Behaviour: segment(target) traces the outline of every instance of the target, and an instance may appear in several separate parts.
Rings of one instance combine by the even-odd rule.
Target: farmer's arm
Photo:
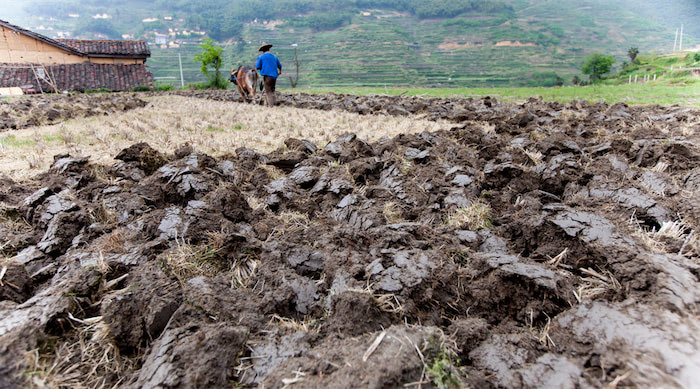
[[[282,65],[280,61],[279,60],[278,58],[277,60],[277,65],[279,70],[279,74],[283,73],[282,72]]]
[[[257,59],[256,64],[255,66],[257,70],[261,70],[262,68],[262,63],[260,55]]]

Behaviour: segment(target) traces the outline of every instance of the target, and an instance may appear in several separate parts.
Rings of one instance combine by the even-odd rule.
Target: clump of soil
[[[281,102],[325,109],[340,102],[348,109],[443,116],[456,122],[451,131],[405,135],[369,143],[349,133],[319,149],[304,140],[288,139],[285,148],[263,155],[247,148],[216,158],[185,147],[165,156],[140,143],[122,151],[112,167],[95,166],[86,158],[58,155],[49,171],[28,182],[3,181],[0,200],[3,260],[0,292],[0,387],[75,385],[134,387],[229,387],[233,385],[274,387],[401,387],[405,385],[451,387],[569,387],[693,385],[698,379],[699,240],[700,207],[695,199],[700,193],[698,112],[674,107],[635,108],[576,102],[566,105],[533,100],[521,105],[501,104],[493,100],[424,100],[410,98],[284,95]]]

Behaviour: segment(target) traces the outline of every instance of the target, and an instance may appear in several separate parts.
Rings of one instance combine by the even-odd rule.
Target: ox
[[[242,65],[237,68],[232,69],[231,75],[229,81],[235,83],[244,101],[248,102],[254,100],[256,87],[258,82],[258,73],[253,67]]]

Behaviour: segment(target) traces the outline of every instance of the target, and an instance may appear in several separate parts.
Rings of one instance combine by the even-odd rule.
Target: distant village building
[[[155,44],[158,45],[167,45],[168,41],[168,39],[167,35],[156,34],[155,37]]]
[[[113,91],[130,90],[138,86],[152,86],[153,77],[146,67],[146,61],[151,52],[145,41],[84,40],[68,39],[53,39],[0,20],[0,87],[20,87],[28,91],[43,92],[82,91],[102,88]]]

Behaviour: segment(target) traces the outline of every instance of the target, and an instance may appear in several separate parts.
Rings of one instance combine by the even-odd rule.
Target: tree
[[[595,81],[600,79],[603,74],[608,73],[611,69],[612,65],[615,63],[615,59],[611,56],[598,53],[593,53],[595,54],[590,55],[585,63],[581,69],[583,73],[588,75],[591,82]]]
[[[639,53],[639,49],[636,47],[631,47],[628,51],[628,55],[630,58],[632,63],[635,63],[636,58]]]
[[[220,89],[226,89],[227,85],[220,73],[220,69],[223,64],[223,48],[215,45],[211,38],[208,38],[199,46],[205,51],[195,56],[195,62],[201,62],[201,70],[203,74],[209,78],[209,82],[208,87],[212,87]],[[214,76],[209,73],[209,67],[214,67]]]

